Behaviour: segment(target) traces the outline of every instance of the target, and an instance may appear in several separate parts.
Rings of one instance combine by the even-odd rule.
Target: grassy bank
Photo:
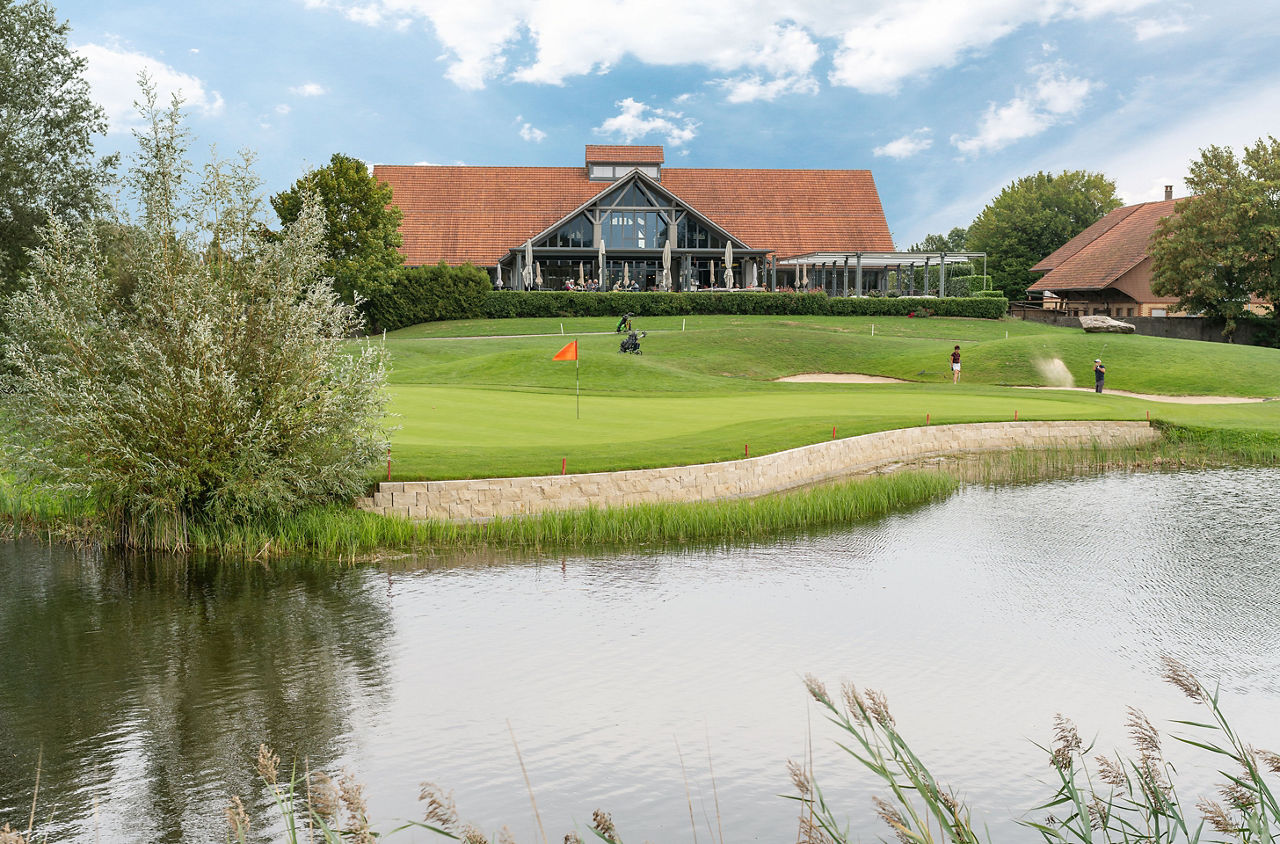
[[[390,518],[344,507],[314,507],[283,519],[241,523],[190,522],[183,531],[154,531],[145,547],[158,550],[214,554],[251,559],[307,554],[330,560],[363,560],[390,553],[438,554],[469,550],[527,549],[532,550],[654,546],[688,543],[760,541],[788,533],[828,529],[943,499],[964,484],[1010,484],[1115,471],[1162,471],[1238,466],[1280,465],[1280,434],[1161,426],[1165,437],[1156,443],[1130,448],[1082,448],[996,452],[922,461],[889,474],[871,475],[760,498],[694,503],[650,504],[496,519],[480,525]],[[0,532],[95,543],[110,541],[85,507],[71,508],[44,496],[31,496],[0,479]]]

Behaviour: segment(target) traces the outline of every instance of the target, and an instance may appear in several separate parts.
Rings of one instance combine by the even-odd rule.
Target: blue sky
[[[113,127],[99,148],[131,151],[136,72],[146,66],[163,91],[182,90],[198,145],[227,154],[245,147],[256,150],[266,190],[275,193],[338,151],[377,164],[581,165],[586,143],[661,143],[671,167],[863,168],[872,170],[898,247],[969,222],[1009,181],[1037,170],[1090,169],[1114,178],[1126,203],[1161,198],[1164,183],[1182,195],[1187,164],[1204,145],[1240,146],[1280,130],[1280,9],[1273,1],[1067,0],[702,0],[229,0],[200,4],[157,0],[60,0],[54,7],[72,25],[71,42],[89,61],[89,79]]]

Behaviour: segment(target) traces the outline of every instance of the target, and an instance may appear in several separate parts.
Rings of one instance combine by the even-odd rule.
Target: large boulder
[[[1079,318],[1083,331],[1091,333],[1121,333],[1126,334],[1133,333],[1137,330],[1134,325],[1113,319],[1103,315],[1080,316]]]

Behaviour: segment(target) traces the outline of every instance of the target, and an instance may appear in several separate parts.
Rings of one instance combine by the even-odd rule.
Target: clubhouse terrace
[[[530,290],[596,289],[721,290],[825,289],[830,295],[857,295],[886,290],[890,270],[897,270],[907,293],[908,268],[968,261],[972,253],[898,253],[893,243],[872,175],[868,170],[713,169],[665,167],[663,146],[587,146],[583,167],[375,166],[373,175],[393,187],[393,202],[403,211],[401,251],[406,265],[471,263],[488,271],[496,286]]]

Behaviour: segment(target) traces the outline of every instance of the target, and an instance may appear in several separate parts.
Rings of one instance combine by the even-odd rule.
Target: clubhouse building
[[[489,271],[496,286],[527,290],[727,290],[825,289],[830,295],[856,295],[885,289],[889,271],[950,263],[968,260],[966,254],[896,253],[870,170],[719,169],[665,167],[664,147],[587,145],[581,167],[404,166],[375,165],[374,176],[393,187],[393,202],[402,210],[402,252],[406,266],[471,263]]]

